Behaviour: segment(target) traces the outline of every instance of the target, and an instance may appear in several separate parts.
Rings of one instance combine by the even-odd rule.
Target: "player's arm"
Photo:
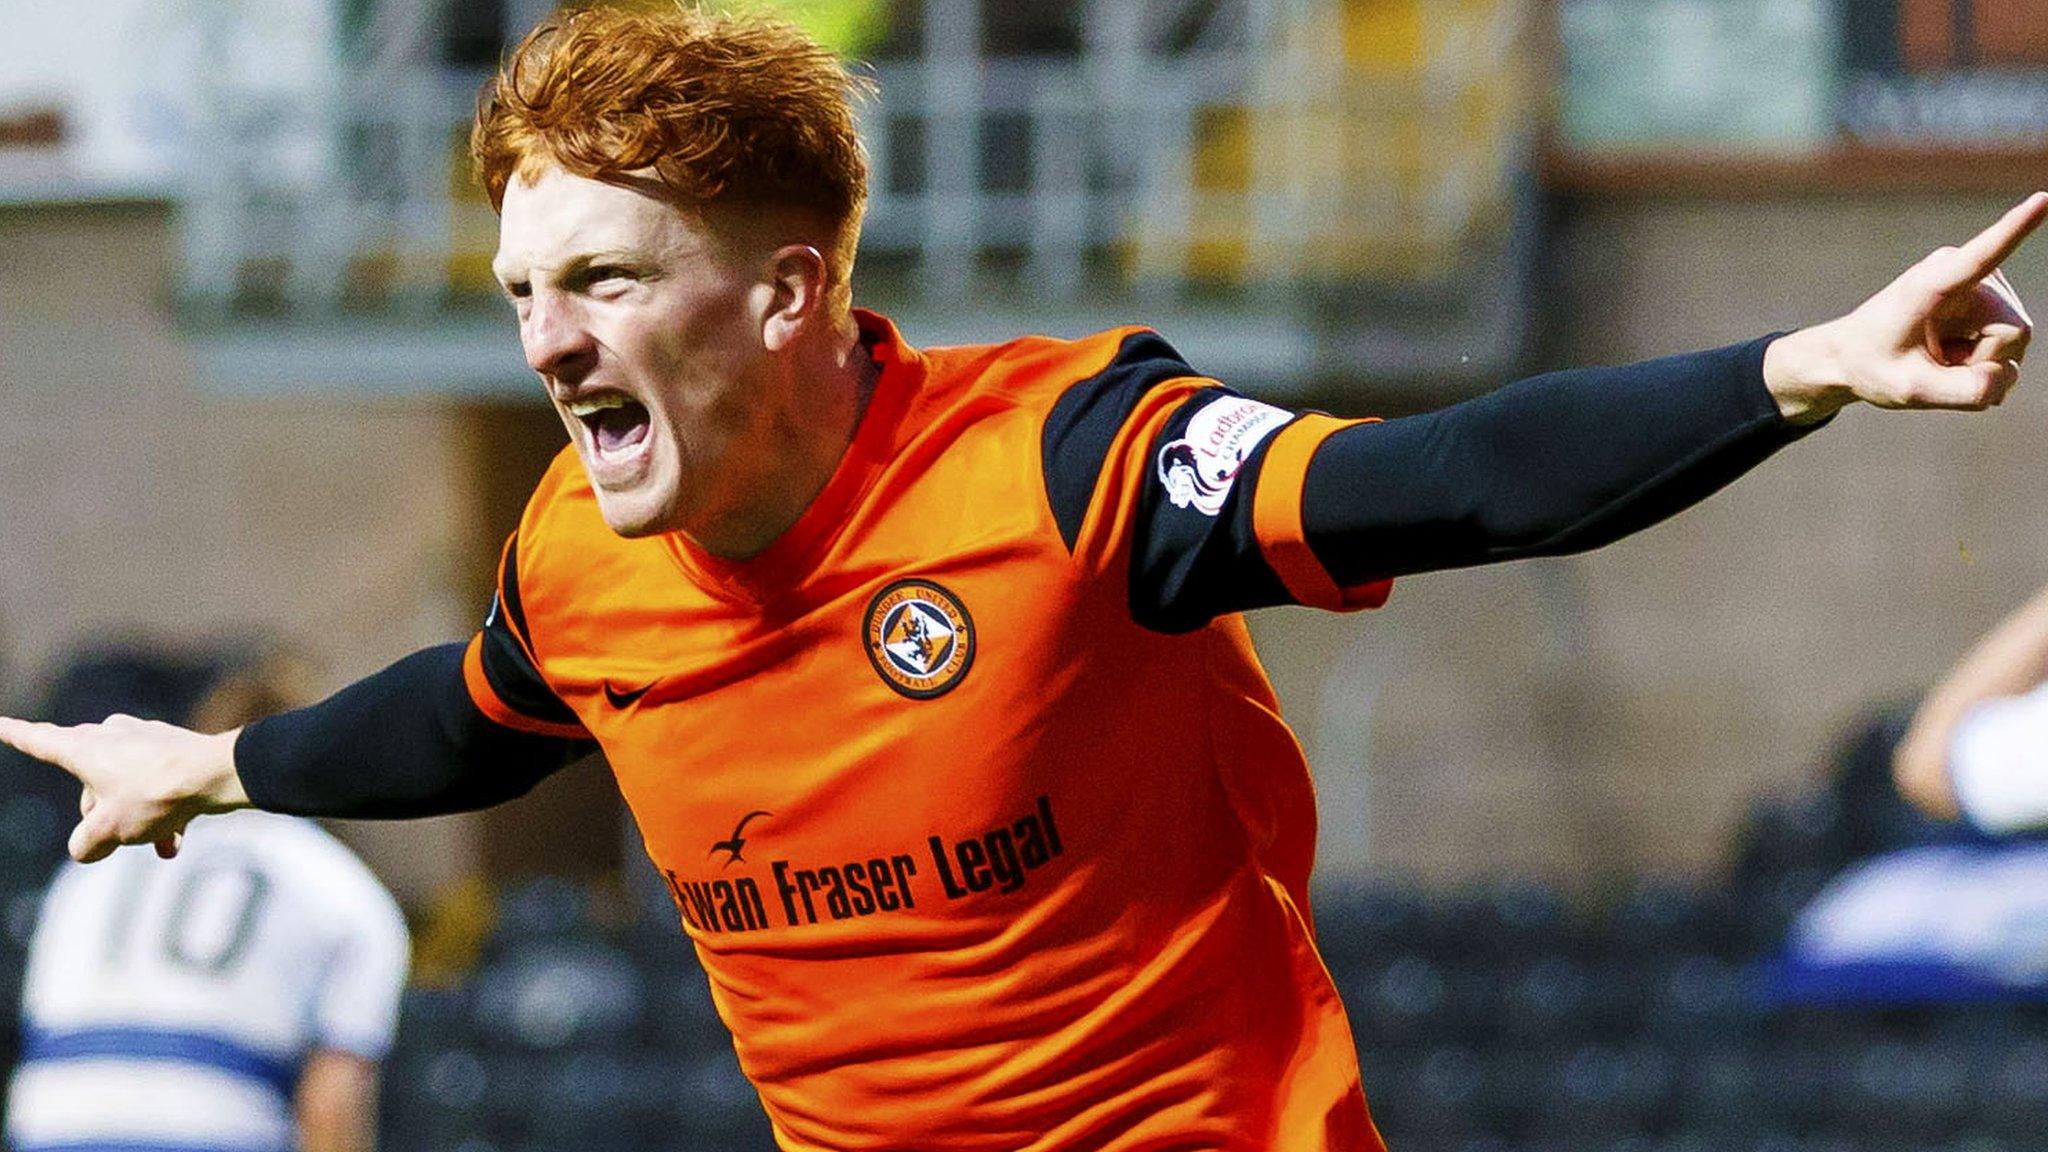
[[[1715,352],[1537,378],[1431,415],[1341,429],[1310,449],[1297,445],[1302,537],[1335,584],[1348,588],[1407,573],[1593,548],[1663,519],[1720,488],[1843,406],[1859,400],[1890,408],[1978,409],[1997,404],[2017,382],[2032,323],[1998,266],[2048,214],[2048,194],[2035,194],[1962,248],[1938,250],[1843,318],[1787,335]],[[1296,476],[1279,478],[1282,494],[1292,494]]]
[[[2031,325],[1997,266],[2048,213],[2048,195],[2036,195],[1962,248],[1938,250],[1846,317],[1790,335],[1634,365],[1549,374],[1434,413],[1380,423],[1293,416],[1212,388],[1191,391],[1183,377],[1193,374],[1155,336],[1134,337],[1106,373],[1064,397],[1047,423],[1048,494],[1075,554],[1106,553],[1102,540],[1129,540],[1130,607],[1137,620],[1164,631],[1190,628],[1223,613],[1282,602],[1344,608],[1378,603],[1391,576],[1594,548],[1677,512],[1723,486],[1848,403],[1861,399],[1884,407],[1981,408],[1998,402],[2015,381]]]
[[[375,1152],[379,1064],[355,1053],[333,1049],[318,1049],[307,1058],[300,1074],[294,1101],[300,1152]]]
[[[0,741],[70,771],[82,783],[81,820],[70,837],[70,854],[81,862],[100,859],[122,844],[155,843],[161,855],[173,854],[184,825],[199,815],[250,806],[299,815],[353,818],[402,818],[473,810],[522,795],[538,781],[595,748],[570,711],[555,697],[538,672],[518,607],[516,540],[507,547],[500,596],[484,628],[467,646],[456,643],[421,650],[313,705],[260,720],[234,732],[202,734],[159,722],[116,716],[102,723],[65,727],[0,718]]]
[[[1656,522],[1707,496],[1811,429],[1784,420],[1762,380],[1762,365],[1770,340],[1625,366],[1549,373],[1434,412],[1382,422],[1343,421],[1315,414],[1296,416],[1213,387],[1194,392],[1149,438],[1154,473],[1140,480],[1130,526],[1129,598],[1134,618],[1164,632],[1195,627],[1220,614],[1288,602],[1342,610],[1379,603],[1394,576],[1591,549]],[[1220,477],[1228,465],[1201,459],[1200,448],[1248,429],[1264,438],[1248,449],[1239,471],[1203,492],[1202,468]]]
[[[2039,691],[2048,674],[2048,589],[2044,589],[1980,640],[1923,699],[1894,753],[1894,771],[1901,793],[1929,813],[1946,819],[1965,814],[1985,829],[2009,830],[2048,822],[2048,698]]]
[[[465,667],[472,652],[490,650],[490,627],[467,645],[453,643],[422,650],[310,707],[258,720],[243,730],[234,748],[236,776],[250,804],[267,810],[307,816],[380,819],[421,817],[481,809],[523,795],[540,781],[593,748],[569,721],[515,727],[485,711],[473,694]]]
[[[85,862],[99,860],[121,844],[155,843],[162,854],[171,855],[184,826],[197,816],[251,806],[295,814],[363,818],[420,816],[471,810],[519,795],[590,748],[582,741],[507,728],[482,712],[465,687],[463,644],[449,644],[416,653],[314,705],[220,734],[203,734],[160,722],[115,716],[102,723],[67,727],[0,718],[0,740],[69,771],[82,783],[81,819],[69,842],[71,856]]]

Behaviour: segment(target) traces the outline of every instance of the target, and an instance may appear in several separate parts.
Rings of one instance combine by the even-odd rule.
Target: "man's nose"
[[[594,356],[594,343],[574,302],[554,293],[536,291],[521,327],[521,339],[529,367],[544,377],[573,381],[587,371]]]

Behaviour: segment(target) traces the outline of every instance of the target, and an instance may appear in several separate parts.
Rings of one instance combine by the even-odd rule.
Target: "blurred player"
[[[347,848],[307,820],[248,810],[195,829],[174,861],[132,848],[100,867],[66,864],[46,896],[30,952],[24,988],[22,1057],[7,1100],[7,1146],[14,1152],[146,1152],[369,1152],[376,1144],[378,1064],[391,1043],[409,948],[404,922],[391,898]],[[224,678],[202,704],[195,724],[238,723],[278,707],[275,684],[247,673]]]
[[[1984,831],[2004,833],[2048,825],[2048,590],[2044,590],[1987,634],[1925,697],[1894,754],[1895,774],[1902,793],[1931,813],[1948,818],[1965,817]]]
[[[1988,408],[2015,385],[2031,326],[1998,266],[2048,214],[2048,196],[2031,197],[1961,248],[1937,250],[1846,316],[1790,335],[1621,368],[1550,374],[1432,414],[1377,423],[1290,412],[1240,396],[1200,374],[1149,329],[922,351],[851,299],[866,175],[843,70],[831,55],[772,21],[590,9],[551,19],[522,44],[481,101],[473,150],[502,227],[495,271],[517,315],[522,345],[572,441],[539,486],[503,558],[497,600],[473,641],[421,652],[317,705],[214,738],[132,721],[68,729],[0,722],[0,738],[64,766],[84,781],[88,806],[70,846],[79,860],[150,840],[168,851],[194,815],[249,805],[307,813],[406,816],[478,807],[518,794],[594,741],[602,746],[703,961],[716,1003],[786,1149],[1379,1149],[1342,1003],[1316,951],[1307,905],[1316,813],[1306,765],[1252,652],[1241,611],[1270,604],[1376,607],[1398,575],[1596,547],[1698,501],[1856,400],[1895,408]]]

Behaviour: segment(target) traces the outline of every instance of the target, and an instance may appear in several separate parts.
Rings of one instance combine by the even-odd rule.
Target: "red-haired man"
[[[478,807],[522,792],[592,740],[606,752],[709,975],[717,1004],[784,1147],[792,1149],[1378,1149],[1343,1008],[1314,947],[1306,896],[1315,817],[1306,767],[1252,653],[1240,612],[1266,604],[1373,607],[1405,573],[1594,547],[1695,502],[1856,399],[1888,407],[1985,408],[2015,384],[2030,326],[1996,267],[2048,213],[2048,196],[2033,197],[1963,247],[1935,252],[1845,317],[1789,335],[1642,365],[1544,376],[1430,415],[1378,423],[1296,414],[1229,393],[1146,329],[921,351],[850,298],[866,175],[839,63],[786,27],[751,19],[589,10],[551,20],[523,43],[480,105],[474,152],[502,221],[495,271],[518,312],[521,344],[570,436],[504,551],[499,596],[475,639],[418,653],[320,704],[215,739],[130,720],[70,730],[0,722],[0,737],[77,774],[88,800],[71,848],[83,860],[151,840],[168,852],[192,816],[247,805],[334,816],[409,816]]]

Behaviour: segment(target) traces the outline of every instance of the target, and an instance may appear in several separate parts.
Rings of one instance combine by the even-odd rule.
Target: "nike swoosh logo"
[[[638,702],[655,685],[651,683],[635,690],[623,692],[615,688],[608,680],[603,683],[603,694],[614,709],[623,710]]]

